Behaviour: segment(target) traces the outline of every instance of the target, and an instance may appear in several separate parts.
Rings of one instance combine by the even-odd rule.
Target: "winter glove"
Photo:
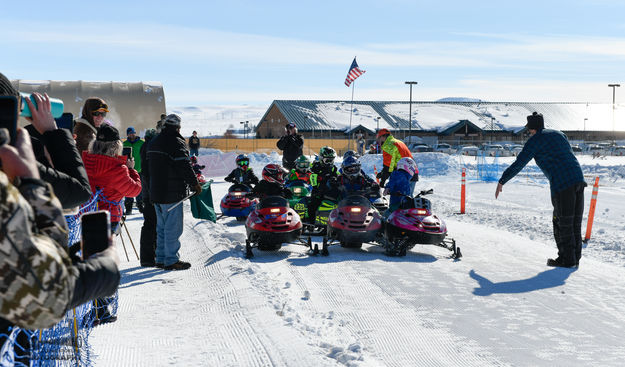
[[[413,182],[415,182],[419,181],[419,175],[420,174],[416,173],[412,176],[411,181]]]
[[[195,191],[195,195],[198,195],[202,192],[203,188],[202,190],[202,186],[199,182],[193,189]]]

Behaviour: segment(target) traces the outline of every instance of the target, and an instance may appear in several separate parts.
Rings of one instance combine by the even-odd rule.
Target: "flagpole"
[[[352,121],[353,105],[354,93],[355,83],[355,79],[352,83],[352,93],[350,109],[350,120],[348,138],[348,150],[351,150],[351,137]]]

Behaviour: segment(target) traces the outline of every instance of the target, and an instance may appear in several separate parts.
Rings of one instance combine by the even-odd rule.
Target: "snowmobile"
[[[294,180],[286,183],[285,187],[289,189],[292,194],[292,198],[288,200],[290,207],[294,209],[301,217],[301,213],[307,211],[307,200],[305,200],[300,203],[302,199],[309,197],[312,190],[312,187],[304,181],[300,180]]]
[[[239,183],[231,185],[228,192],[221,201],[220,206],[221,210],[221,214],[218,219],[224,216],[236,217],[237,221],[244,221],[247,217],[254,209],[258,203],[258,199],[248,197],[247,194],[251,192],[251,188],[249,186]]]
[[[338,204],[336,209],[332,210],[328,218],[327,235],[323,237],[322,255],[328,255],[328,246],[334,244],[339,243],[342,247],[351,248],[360,248],[364,242],[374,242],[380,240],[383,226],[383,220],[381,215],[372,203],[370,199],[358,193],[353,193],[341,200]]]
[[[283,243],[293,243],[305,245],[312,249],[311,239],[309,236],[307,242],[300,239],[303,226],[300,217],[288,204],[288,200],[279,196],[271,196],[263,198],[253,211],[248,215],[245,226],[247,234],[246,245],[246,257],[251,259],[254,255],[251,249],[255,247],[262,251],[275,251],[279,249]]]
[[[447,238],[447,228],[445,222],[436,215],[431,212],[431,202],[422,196],[433,194],[433,189],[422,191],[413,198],[405,195],[399,208],[390,215],[386,220],[384,233],[385,237],[384,246],[386,254],[392,256],[405,256],[408,250],[413,248],[416,244],[425,244],[434,245],[448,249],[453,253],[452,258],[457,259],[463,257],[460,248],[456,246],[455,240]]]

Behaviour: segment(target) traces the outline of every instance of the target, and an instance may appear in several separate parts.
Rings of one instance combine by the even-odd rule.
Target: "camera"
[[[123,147],[122,151],[122,155],[126,156],[128,160],[132,158],[132,147]]]

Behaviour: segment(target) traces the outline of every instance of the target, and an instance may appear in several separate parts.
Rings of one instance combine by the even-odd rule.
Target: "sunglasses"
[[[100,116],[105,117],[107,113],[105,112],[95,111],[97,112],[93,112],[92,115],[93,116]]]
[[[240,161],[239,160],[238,165],[243,166],[247,166],[249,162],[250,161]]]

